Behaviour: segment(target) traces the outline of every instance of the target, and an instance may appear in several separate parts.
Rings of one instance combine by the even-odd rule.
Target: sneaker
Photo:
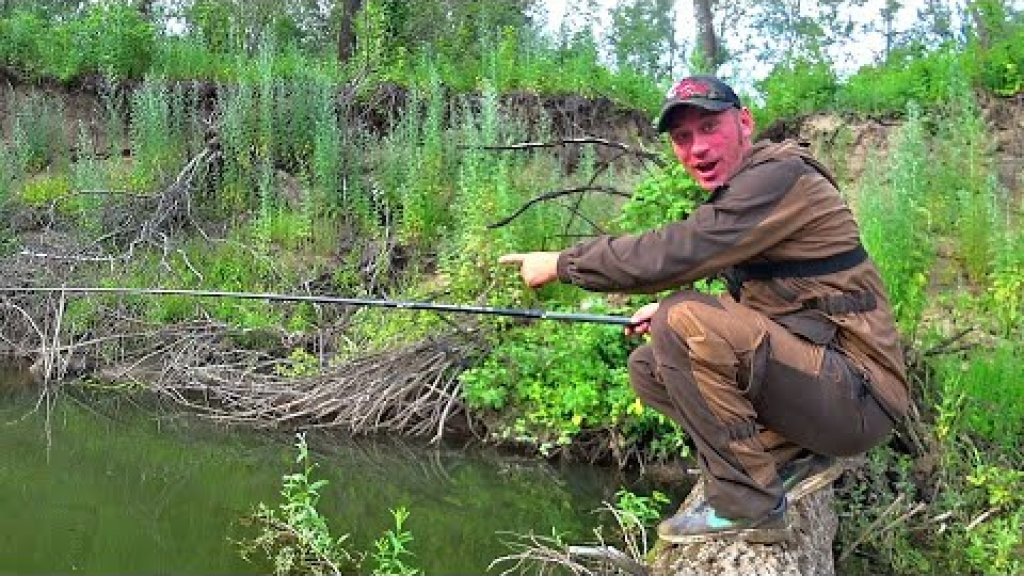
[[[805,496],[821,489],[835,481],[843,473],[844,467],[833,457],[813,453],[793,460],[780,467],[778,472],[789,502],[796,502]]]
[[[657,529],[659,538],[667,542],[679,544],[705,542],[714,538],[733,537],[749,542],[762,543],[776,543],[788,538],[790,532],[786,522],[786,500],[784,497],[776,507],[760,519],[730,519],[719,516],[705,500],[689,511],[681,511],[660,523]]]

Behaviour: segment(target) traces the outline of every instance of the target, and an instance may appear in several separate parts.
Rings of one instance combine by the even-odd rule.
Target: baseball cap
[[[698,75],[685,78],[674,84],[668,91],[656,124],[659,133],[667,131],[669,127],[667,124],[672,112],[676,109],[683,106],[694,106],[711,111],[722,111],[732,107],[739,109],[742,105],[739,98],[731,87],[714,76],[704,75]]]

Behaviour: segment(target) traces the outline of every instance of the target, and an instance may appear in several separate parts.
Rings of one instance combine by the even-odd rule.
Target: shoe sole
[[[821,471],[815,473],[799,482],[791,489],[786,494],[790,503],[794,503],[806,496],[823,488],[832,484],[843,472],[845,468],[841,462],[835,462],[827,468]]]
[[[783,528],[748,528],[736,530],[728,530],[699,534],[681,536],[677,535],[665,535],[659,534],[659,539],[672,544],[689,544],[706,543],[714,541],[738,541],[761,544],[775,544],[792,539],[793,532],[790,527]]]

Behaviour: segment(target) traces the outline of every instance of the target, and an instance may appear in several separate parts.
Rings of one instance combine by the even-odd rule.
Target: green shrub
[[[652,229],[685,218],[701,203],[707,198],[708,194],[693,181],[682,164],[672,159],[666,167],[653,173],[637,185],[630,199],[622,205],[620,213],[616,220],[617,225],[625,232],[637,233]]]
[[[912,103],[921,106],[931,106],[943,102],[950,92],[950,82],[963,73],[960,51],[953,47],[944,47],[931,51],[926,51],[919,47],[913,46],[893,52],[884,64],[863,67],[848,79],[837,91],[836,100],[838,108],[869,113],[902,113]]]
[[[13,12],[9,17],[0,19],[0,62],[8,66],[16,67],[33,76],[40,75],[46,71],[47,60],[46,49],[46,42],[52,37],[49,22],[35,11],[20,9]]]
[[[833,107],[838,81],[835,73],[827,62],[804,60],[801,59],[777,65],[767,77],[756,84],[765,98],[764,105],[759,111],[758,122],[766,126],[776,119],[789,118],[816,111],[827,110]]]
[[[962,551],[965,562],[972,573],[988,576],[1000,576],[1021,574],[1024,569],[1024,537],[1021,528],[1024,524],[1024,508],[1018,508],[1015,512],[1001,516],[992,517],[969,530],[963,530],[963,545],[953,547],[956,552]]]
[[[23,70],[36,77],[49,76],[66,81],[89,74],[102,74],[118,78],[139,78],[148,70],[156,48],[156,32],[152,25],[143,18],[139,11],[128,3],[116,2],[100,2],[90,4],[83,14],[61,21],[48,19],[38,12],[18,9],[10,17],[0,20],[0,61]]]
[[[622,431],[630,443],[645,442],[658,435],[679,439],[668,422],[640,403],[628,383],[627,357],[634,344],[623,337],[620,328],[598,325],[580,324],[567,329],[553,329],[549,324],[542,323],[529,327],[503,332],[500,341],[480,364],[464,372],[460,377],[467,403],[473,410],[494,411],[504,422],[497,435],[534,445],[543,453],[551,453],[568,444],[583,432],[613,428]],[[675,445],[680,450],[668,456],[681,456],[681,445]]]
[[[152,24],[145,20],[139,10],[128,3],[116,2],[99,2],[91,5],[83,18],[69,21],[65,25],[69,39],[69,54],[77,58],[77,64],[74,68],[75,76],[93,73],[99,73],[115,78],[139,78],[148,70],[155,50],[156,32]]]
[[[964,59],[973,80],[977,84],[1004,96],[1012,96],[1024,90],[1024,20],[1020,13],[1012,14],[1008,3],[984,0],[972,3],[972,16],[981,19],[974,24],[986,32],[983,38],[977,34],[970,38],[964,53]]]

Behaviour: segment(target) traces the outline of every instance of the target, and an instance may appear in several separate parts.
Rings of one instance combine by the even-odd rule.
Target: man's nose
[[[690,149],[691,154],[695,156],[702,156],[706,154],[710,148],[709,144],[703,137],[696,135],[693,139]]]

